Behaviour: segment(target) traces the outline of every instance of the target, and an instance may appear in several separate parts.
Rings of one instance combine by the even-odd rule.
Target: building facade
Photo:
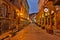
[[[60,22],[59,19],[60,21],[58,14],[59,16],[60,14],[59,15],[60,12],[56,11],[59,10],[60,10],[60,2],[59,4],[60,1],[58,0],[44,0],[44,3],[43,1],[41,6],[40,3],[41,5],[41,0],[39,4],[40,6],[39,5],[40,9],[39,7],[39,13],[38,13],[36,18],[37,22],[37,24],[38,24],[43,28],[45,28],[48,33],[54,33],[54,31],[56,31],[60,29],[59,24],[60,26]],[[38,18],[38,16],[39,16],[39,17]]]
[[[22,0],[21,12],[22,13],[21,16],[22,17],[26,19],[29,19],[29,8],[27,0]]]
[[[17,14],[21,16],[19,17],[20,19],[20,26],[22,26],[24,24],[29,24],[26,22],[29,22],[29,8],[27,0],[21,0],[19,4],[20,4],[20,14]]]
[[[15,31],[19,29],[17,28],[20,28],[19,22],[20,24],[20,19],[21,19],[26,20],[24,19],[28,20],[29,16],[28,12],[29,13],[28,9],[29,11],[29,9],[28,5],[27,0],[0,0],[0,36],[1,34],[0,39],[1,40],[9,34],[8,33],[8,32],[13,31],[15,28]],[[5,35],[2,37],[2,36],[4,33]],[[20,18],[20,17],[21,17],[22,18]],[[7,32],[7,35],[6,34]]]

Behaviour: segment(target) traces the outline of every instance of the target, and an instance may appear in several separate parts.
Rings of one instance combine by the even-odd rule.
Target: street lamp
[[[18,16],[23,16],[23,13],[22,13],[18,11],[17,12],[17,16],[20,17]]]
[[[20,16],[23,16],[23,13],[20,13]]]
[[[47,12],[50,10],[46,7],[44,8],[45,16],[51,15]]]
[[[44,10],[44,12],[48,12],[48,9],[47,6]]]

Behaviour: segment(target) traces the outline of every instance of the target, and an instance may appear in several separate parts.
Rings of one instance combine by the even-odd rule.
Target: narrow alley
[[[60,40],[60,0],[0,0],[0,40]]]

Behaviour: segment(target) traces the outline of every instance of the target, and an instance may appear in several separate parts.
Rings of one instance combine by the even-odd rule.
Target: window
[[[10,2],[13,2],[15,0],[10,0]]]
[[[47,25],[47,13],[44,14],[45,18],[45,25]]]
[[[10,2],[14,3],[15,0],[10,0]]]
[[[60,5],[60,0],[55,0],[54,6],[55,5]]]
[[[5,17],[6,17],[6,16],[8,12],[8,6],[4,4],[2,4],[2,16]]]
[[[0,6],[0,18],[2,15],[2,6]]]
[[[44,23],[44,18],[42,18],[42,26]]]
[[[14,19],[16,19],[17,15],[15,11],[14,12]]]
[[[45,18],[45,25],[47,25],[47,15]]]
[[[48,18],[48,25],[50,25],[50,18]]]
[[[51,14],[51,17],[52,25],[54,25],[54,14],[55,13]]]
[[[2,27],[2,31],[4,32],[8,31],[9,27],[9,23],[8,20],[7,20],[3,22]]]
[[[40,19],[40,25],[41,23],[41,17]]]

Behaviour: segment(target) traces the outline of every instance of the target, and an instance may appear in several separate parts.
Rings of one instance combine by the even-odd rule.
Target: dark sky
[[[38,0],[27,0],[29,5],[29,9],[30,7],[29,11],[30,15],[32,13],[37,13],[38,11]]]

